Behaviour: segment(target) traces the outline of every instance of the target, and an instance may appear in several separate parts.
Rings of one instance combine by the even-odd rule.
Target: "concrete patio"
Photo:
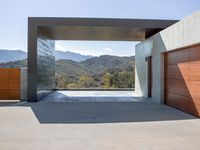
[[[200,144],[199,140],[200,136],[200,120],[192,116],[172,108],[165,105],[161,105],[142,100],[137,101],[115,102],[47,102],[43,101],[36,103],[28,103],[24,102],[18,103],[0,103],[0,118],[1,122],[0,133],[0,149],[29,150],[39,150],[44,149],[53,150],[57,149],[62,150],[78,150],[82,149],[87,150],[150,150],[200,150]]]

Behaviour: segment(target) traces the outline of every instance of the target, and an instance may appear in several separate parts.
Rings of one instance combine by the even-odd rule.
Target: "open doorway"
[[[147,58],[146,56],[147,68],[147,88],[148,86],[147,94],[147,98],[151,98],[152,96],[152,56],[148,56]]]
[[[133,91],[135,88],[135,45],[139,42],[115,41],[56,41],[55,49],[56,67],[56,89],[91,90],[129,90]]]

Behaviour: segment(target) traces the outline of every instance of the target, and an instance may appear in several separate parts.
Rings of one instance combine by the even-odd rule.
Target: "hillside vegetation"
[[[134,58],[135,60],[134,56],[128,57],[121,57],[106,55],[102,55],[104,56],[90,58],[86,60],[79,62],[65,59],[57,60],[56,61],[56,82],[57,88],[134,88],[134,75],[135,77],[134,69],[135,63]],[[27,67],[27,59],[23,59],[25,60],[13,61],[15,62],[2,63],[0,64],[0,68],[20,68]]]
[[[56,61],[56,75],[57,87],[60,88],[134,88],[134,65],[135,67],[134,61],[134,57],[119,57],[115,56],[103,55],[103,56],[91,58],[81,62],[76,62],[69,60],[60,60]]]

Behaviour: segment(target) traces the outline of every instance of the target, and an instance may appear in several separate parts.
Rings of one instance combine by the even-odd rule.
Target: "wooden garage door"
[[[172,106],[185,112],[189,113],[198,117],[200,117],[200,45],[192,47],[178,50],[166,53],[165,56],[165,103],[168,105]]]
[[[0,100],[20,100],[20,69],[18,68],[0,68]]]

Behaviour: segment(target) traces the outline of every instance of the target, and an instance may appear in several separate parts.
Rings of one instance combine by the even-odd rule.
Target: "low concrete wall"
[[[152,56],[152,73],[153,71],[152,78],[153,81],[152,86],[152,100],[158,103],[163,103],[164,101],[164,61],[163,52],[170,51],[180,48],[200,43],[200,11],[186,18],[164,30],[144,41],[136,45],[136,56],[135,58],[136,62],[135,87],[136,93],[141,95],[142,96],[147,97],[148,88],[147,87],[147,64],[145,61],[145,57],[150,56]]]
[[[21,81],[20,85],[21,87],[20,96],[22,101],[26,101],[27,99],[27,68],[21,68]]]

